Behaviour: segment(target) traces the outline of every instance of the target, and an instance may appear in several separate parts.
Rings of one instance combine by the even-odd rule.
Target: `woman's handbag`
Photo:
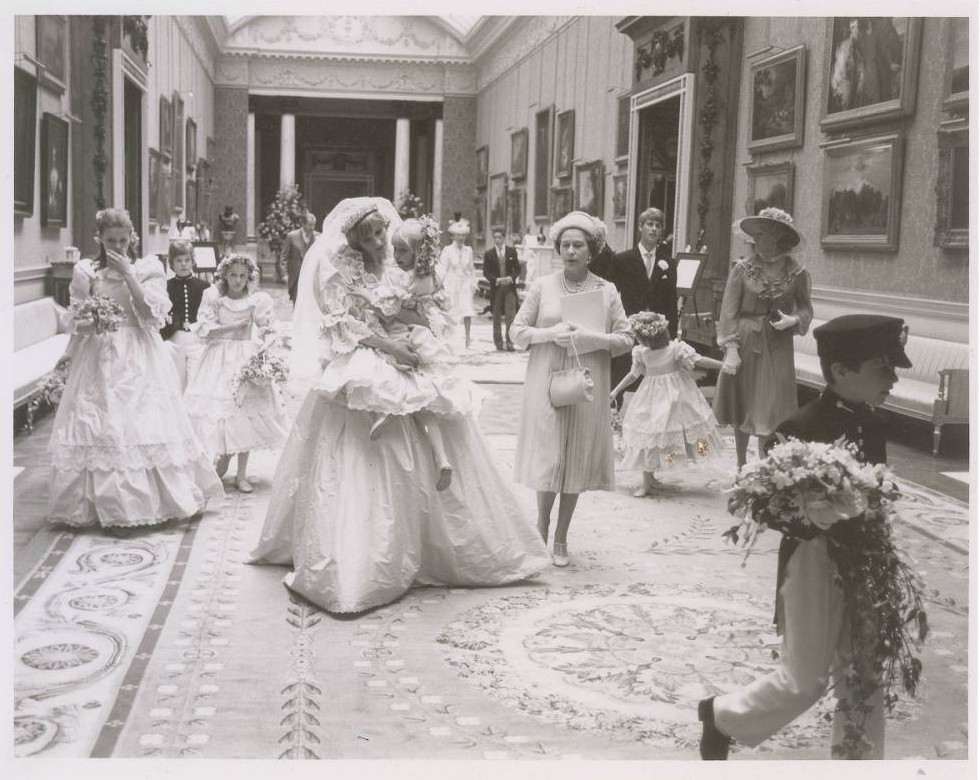
[[[590,370],[582,366],[573,337],[570,339],[576,364],[574,368],[558,370],[553,370],[551,374],[549,392],[551,402],[554,407],[561,407],[594,401],[594,381]]]

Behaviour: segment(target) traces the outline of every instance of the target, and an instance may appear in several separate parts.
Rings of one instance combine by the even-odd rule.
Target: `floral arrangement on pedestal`
[[[267,209],[264,221],[259,224],[258,231],[260,236],[267,240],[271,251],[277,256],[287,234],[291,231],[302,227],[307,211],[307,207],[303,199],[298,186],[294,184],[280,190],[272,203]]]
[[[407,190],[400,194],[396,208],[400,217],[403,219],[416,218],[421,217],[425,210],[423,200],[417,195]]]
[[[922,599],[922,583],[897,548],[891,534],[892,504],[900,495],[887,466],[859,462],[854,446],[841,440],[830,444],[789,439],[774,446],[765,458],[741,468],[728,498],[728,511],[742,519],[723,535],[751,551],[759,535],[769,527],[793,539],[807,540],[825,534],[845,602],[845,628],[852,642],[833,675],[847,681],[847,696],[838,702],[838,708],[852,713],[850,726],[840,746],[835,747],[835,758],[859,758],[866,747],[862,729],[872,695],[882,688],[886,708],[890,710],[898,700],[897,685],[914,696],[923,665],[915,653],[928,634],[928,625]]]

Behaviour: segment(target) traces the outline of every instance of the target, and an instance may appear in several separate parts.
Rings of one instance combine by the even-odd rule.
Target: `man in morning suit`
[[[497,227],[492,232],[494,246],[485,251],[483,262],[483,272],[490,285],[490,298],[493,321],[493,337],[497,351],[515,351],[509,335],[512,321],[516,313],[518,300],[516,286],[521,270],[516,248],[512,246],[505,246],[505,234],[503,228]],[[501,319],[505,320],[505,334],[502,334]]]
[[[782,537],[777,564],[776,623],[784,641],[777,670],[738,690],[700,702],[697,713],[703,725],[700,756],[707,760],[725,760],[732,740],[748,746],[756,746],[809,709],[825,693],[840,653],[850,645],[842,593],[827,536],[846,546],[850,520],[839,520],[827,534],[816,531],[806,539]],[[869,464],[886,463],[886,427],[871,407],[884,401],[898,379],[894,369],[912,367],[904,349],[908,329],[901,318],[856,314],[838,317],[813,330],[822,372],[828,384],[819,396],[778,425],[775,434],[804,441],[832,443],[842,438],[856,446],[858,459]],[[850,730],[858,729],[864,741],[860,758],[883,759],[884,728],[883,695],[880,689],[864,703],[869,711],[863,720],[852,720],[847,710],[839,707],[833,717],[832,747],[841,748]],[[836,674],[833,690],[838,699],[847,698],[847,675]],[[841,757],[838,750],[832,750],[832,757]]]
[[[295,304],[297,293],[297,286],[301,268],[306,253],[319,234],[315,229],[316,218],[314,214],[307,212],[302,227],[288,233],[280,251],[279,261],[280,269],[285,269],[285,277],[288,287],[289,298]]]

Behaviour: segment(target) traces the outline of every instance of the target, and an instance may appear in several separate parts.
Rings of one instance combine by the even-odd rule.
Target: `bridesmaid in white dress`
[[[438,262],[443,289],[448,297],[450,312],[457,322],[463,322],[466,349],[470,348],[471,338],[471,324],[474,313],[473,299],[476,288],[475,274],[472,248],[464,243],[470,232],[469,221],[461,218],[449,223],[447,230],[453,241],[443,249]]]
[[[281,389],[274,383],[262,384],[244,383],[236,388],[235,381],[240,371],[258,351],[260,346],[253,338],[253,330],[263,339],[275,336],[272,299],[267,293],[255,290],[259,276],[258,267],[251,257],[233,254],[222,260],[215,272],[215,284],[204,292],[198,315],[198,335],[206,344],[198,366],[189,383],[184,396],[189,416],[209,453],[217,458],[218,476],[224,476],[233,455],[237,455],[237,475],[233,483],[240,492],[249,493],[254,489],[247,477],[248,457],[253,449],[275,449],[284,442],[288,431]]]
[[[198,439],[183,406],[177,367],[159,334],[171,305],[167,292],[164,268],[155,255],[133,261],[127,255],[134,229],[128,213],[120,208],[98,211],[96,221],[102,251],[96,259],[77,262],[69,290],[73,305],[99,294],[113,299],[124,311],[122,325],[117,332],[97,333],[93,323],[73,316],[73,335],[68,349],[71,365],[63,396],[55,418],[49,446],[53,464],[48,507],[49,521],[77,526],[130,527],[156,525],[172,518],[188,518],[203,510],[207,501],[224,493],[207,452]]]
[[[358,291],[377,288],[391,259],[390,232],[400,221],[391,203],[377,197],[343,200],[325,220],[321,236],[307,254],[300,277],[294,320],[291,377],[303,381],[312,374],[312,384],[287,440],[276,472],[268,513],[252,562],[291,565],[294,570],[284,578],[286,586],[331,613],[358,612],[396,600],[414,585],[488,586],[515,582],[531,576],[548,564],[546,550],[495,461],[473,413],[440,415],[439,424],[453,473],[451,486],[438,492],[434,461],[414,415],[394,415],[376,440],[369,436],[377,414],[362,407],[373,377],[384,377],[377,390],[386,402],[399,397],[410,403],[420,388],[410,372],[395,371],[391,361],[416,368],[420,360],[405,340],[390,339]],[[348,395],[355,366],[364,373],[354,405]],[[343,371],[345,382],[335,382],[334,371]]]

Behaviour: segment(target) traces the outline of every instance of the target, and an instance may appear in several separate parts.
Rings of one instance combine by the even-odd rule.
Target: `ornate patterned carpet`
[[[729,476],[729,461],[668,476],[668,487],[655,499],[630,497],[639,475],[623,472],[619,492],[583,495],[570,535],[573,564],[566,570],[550,568],[533,581],[501,589],[418,589],[392,605],[357,617],[338,620],[292,598],[280,583],[284,570],[242,563],[259,532],[276,454],[253,456],[258,491],[247,496],[233,491],[201,520],[123,537],[65,530],[16,592],[15,749],[20,756],[81,757],[557,759],[562,758],[695,759],[698,730],[694,710],[698,698],[738,686],[771,669],[779,646],[770,623],[775,571],[774,539],[768,539],[747,559],[723,543],[720,534],[729,524],[721,492]],[[907,484],[898,536],[928,584],[933,636],[924,653],[925,675],[919,699],[901,701],[889,719],[888,758],[967,758],[968,507]],[[756,750],[739,749],[734,759],[828,757],[826,702]],[[505,465],[513,458],[506,414],[496,414],[491,437]]]

